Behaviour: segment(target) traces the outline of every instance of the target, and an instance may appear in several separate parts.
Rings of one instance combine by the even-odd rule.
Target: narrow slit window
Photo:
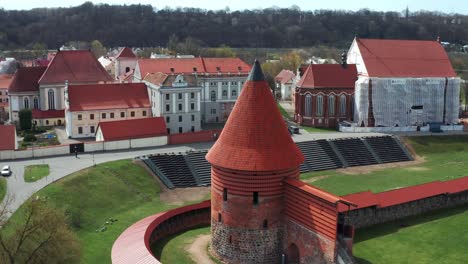
[[[227,201],[227,199],[228,193],[226,188],[224,188],[223,191],[223,200],[226,201]]]
[[[259,201],[258,192],[253,192],[253,203],[254,205],[258,205]]]
[[[222,222],[222,217],[221,213],[218,213],[218,222]]]
[[[268,228],[268,220],[265,219],[263,222],[263,228],[266,229]]]

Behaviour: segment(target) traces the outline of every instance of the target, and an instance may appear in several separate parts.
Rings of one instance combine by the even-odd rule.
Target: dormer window
[[[197,68],[195,67],[193,67],[193,71],[196,72],[197,72]]]
[[[220,70],[220,67],[218,67],[220,66],[216,67],[216,69],[219,73]]]
[[[238,71],[242,71],[242,67],[240,66],[238,66]]]
[[[174,68],[170,68],[171,73],[174,73]]]

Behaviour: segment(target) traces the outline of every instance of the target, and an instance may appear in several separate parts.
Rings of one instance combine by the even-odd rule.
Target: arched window
[[[34,97],[33,102],[34,109],[39,109],[39,101],[37,97]]]
[[[307,94],[305,98],[305,111],[304,115],[306,116],[310,116],[313,114],[311,113],[312,107],[312,96],[309,94]]]
[[[323,97],[324,96],[320,95],[316,97],[317,102],[316,103],[316,116],[322,116],[323,114]]]
[[[227,90],[223,90],[222,92],[222,96],[225,97],[227,97]]]
[[[25,109],[29,109],[30,108],[29,105],[29,98],[28,97],[24,97],[23,99],[24,103],[24,107]]]
[[[341,95],[340,98],[340,115],[342,116],[346,116],[346,97],[345,95]]]
[[[329,95],[328,100],[328,115],[330,116],[334,116],[335,114],[335,96],[331,95]]]
[[[216,101],[216,91],[212,90],[211,93],[211,101]]]
[[[50,89],[49,88],[48,95],[48,105],[49,110],[55,110],[55,101],[54,90]]]
[[[231,96],[234,97],[238,96],[237,95],[237,90],[232,90],[231,92]]]

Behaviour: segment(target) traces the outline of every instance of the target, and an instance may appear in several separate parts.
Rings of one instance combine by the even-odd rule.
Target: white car
[[[9,176],[11,175],[11,171],[10,166],[4,166],[1,171],[1,176]]]

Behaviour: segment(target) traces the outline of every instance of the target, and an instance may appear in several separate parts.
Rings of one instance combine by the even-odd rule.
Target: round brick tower
[[[211,212],[212,253],[227,263],[279,263],[281,259],[282,225],[284,185],[282,181],[286,178],[299,178],[299,165],[304,161],[304,157],[292,140],[261,69],[259,62],[255,61],[253,67],[237,101],[218,140],[207,154],[206,159],[212,164]]]

